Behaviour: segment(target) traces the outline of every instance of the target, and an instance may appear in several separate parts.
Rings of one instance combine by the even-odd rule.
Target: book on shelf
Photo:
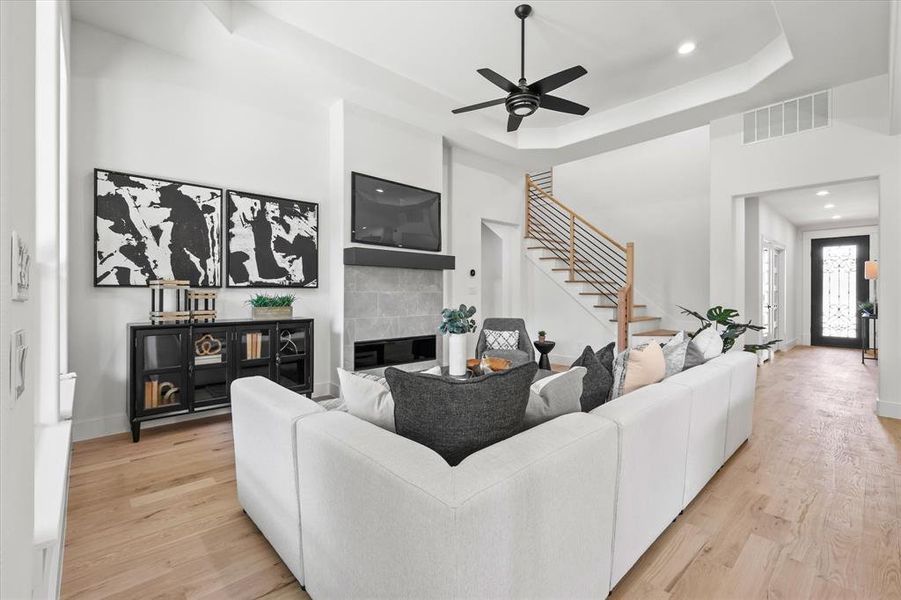
[[[215,354],[213,355],[198,355],[194,357],[194,361],[195,365],[216,364],[222,364],[222,354]]]
[[[258,332],[245,334],[245,355],[246,359],[258,359],[262,357],[262,342],[263,334]]]

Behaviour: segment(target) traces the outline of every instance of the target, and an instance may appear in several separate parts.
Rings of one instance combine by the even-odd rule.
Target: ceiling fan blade
[[[529,90],[541,94],[547,93],[565,85],[573,81],[586,74],[587,70],[580,65],[564,70],[535,82],[528,86]]]
[[[589,111],[589,107],[558,97],[546,94],[540,96],[540,108],[561,112],[579,115],[584,115]]]
[[[497,105],[502,104],[506,101],[506,97],[494,100],[488,101],[472,105],[455,109],[452,110],[452,113],[457,114],[477,110],[488,107]]]
[[[519,127],[524,117],[521,116],[510,114],[508,118],[507,127],[507,132],[511,132],[516,131]]]
[[[520,90],[517,86],[499,74],[492,70],[487,68],[482,68],[477,70],[478,73],[497,86],[509,93]]]

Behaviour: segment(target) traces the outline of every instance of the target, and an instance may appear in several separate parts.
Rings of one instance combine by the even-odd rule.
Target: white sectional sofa
[[[238,379],[232,389],[237,486],[241,505],[313,598],[351,598],[604,597],[750,434],[757,363],[752,353],[732,352],[658,383],[627,394],[592,411],[561,416],[478,452],[453,468],[430,449],[345,413],[325,410],[316,403],[262,378]]]

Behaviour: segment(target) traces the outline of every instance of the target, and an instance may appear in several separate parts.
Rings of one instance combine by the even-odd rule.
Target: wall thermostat
[[[476,273],[476,270],[474,269],[470,269],[469,274],[471,277],[475,277]]]

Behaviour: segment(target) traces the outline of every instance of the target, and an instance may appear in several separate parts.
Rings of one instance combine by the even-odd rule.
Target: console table
[[[128,413],[134,442],[139,441],[141,423],[149,420],[228,407],[230,403],[230,385],[237,377],[264,376],[298,393],[313,395],[313,320],[308,317],[272,320],[229,319],[209,322],[147,323],[129,323]]]
[[[860,320],[862,333],[861,337],[862,341],[862,355],[861,353],[862,364],[865,364],[866,360],[878,361],[877,330],[878,316],[874,314],[868,314],[860,313]],[[872,339],[872,347],[870,344],[870,323],[872,323],[873,334]]]

